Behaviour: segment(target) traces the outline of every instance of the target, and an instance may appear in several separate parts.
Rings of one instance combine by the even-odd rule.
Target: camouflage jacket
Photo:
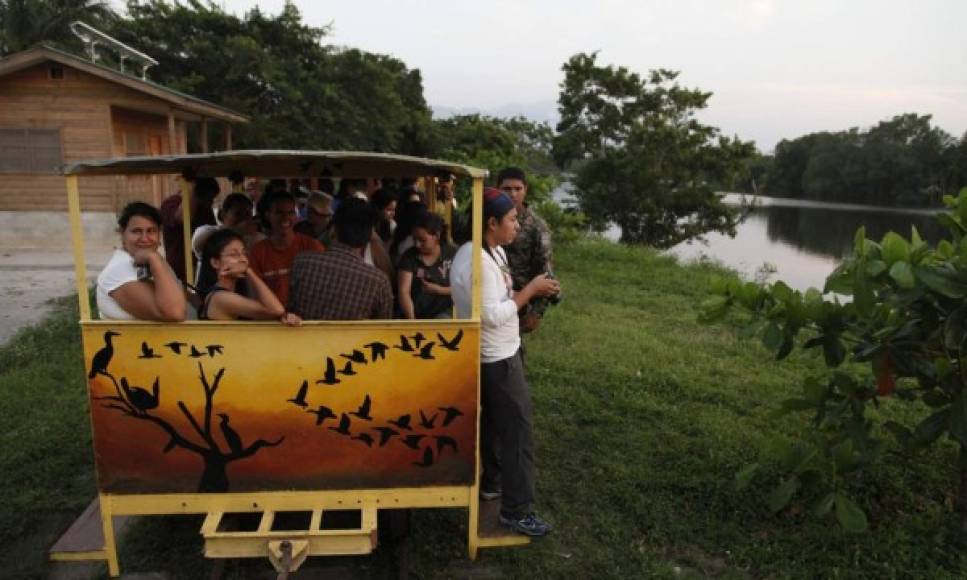
[[[513,243],[504,247],[510,268],[515,290],[520,290],[532,279],[539,274],[550,271],[552,267],[552,252],[550,231],[544,220],[525,204],[523,210],[518,216],[520,230]],[[544,308],[538,308],[542,313]]]

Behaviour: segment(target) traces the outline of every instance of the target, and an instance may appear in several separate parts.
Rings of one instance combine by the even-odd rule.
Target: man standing
[[[545,222],[525,202],[528,185],[524,171],[516,167],[506,167],[498,173],[497,182],[498,188],[510,197],[515,207],[520,230],[513,242],[504,246],[515,290],[519,291],[534,277],[551,271],[552,252],[550,231]],[[548,305],[548,298],[538,297],[524,305],[519,312],[522,332],[530,332],[536,329]]]
[[[341,202],[333,217],[336,240],[323,254],[308,253],[298,256],[293,264],[288,309],[306,320],[341,320],[388,319],[392,317],[393,298],[389,280],[380,270],[364,262],[363,256],[370,241],[376,219],[375,210],[365,201],[351,196]]]
[[[297,220],[296,201],[291,193],[284,191],[277,191],[268,194],[261,200],[265,208],[265,219],[269,227],[269,237],[254,244],[249,251],[250,266],[284,305],[288,302],[290,273],[295,257],[302,252],[323,252],[325,248],[320,242],[310,237],[295,232],[294,227]]]
[[[543,274],[537,275],[518,292],[514,291],[507,270],[506,256],[502,247],[512,243],[518,229],[514,201],[498,190],[489,187],[484,193],[484,233],[480,283],[482,292],[480,351],[481,369],[481,462],[483,470],[479,495],[486,500],[501,499],[500,522],[517,532],[531,536],[545,536],[552,528],[532,511],[535,498],[535,473],[532,417],[532,405],[520,355],[521,343],[517,311],[535,297],[551,295],[559,291],[559,283]],[[456,254],[451,270],[451,287],[458,318],[469,318],[471,314],[473,243],[467,242]]]
[[[179,192],[165,199],[161,204],[159,208],[162,220],[162,229],[166,260],[176,275],[182,282],[186,282],[186,269],[184,247],[182,200],[184,196]],[[193,193],[191,197],[191,235],[199,228],[206,225],[217,225],[213,209],[213,203],[220,191],[219,185],[215,179],[210,177],[195,179],[193,186]]]

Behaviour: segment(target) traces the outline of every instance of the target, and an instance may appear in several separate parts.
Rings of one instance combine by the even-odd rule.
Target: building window
[[[60,80],[64,79],[64,71],[63,67],[59,66],[51,66],[49,69],[49,78],[53,80]]]
[[[7,173],[39,173],[54,174],[59,173],[63,162],[59,129],[0,129],[0,172]]]

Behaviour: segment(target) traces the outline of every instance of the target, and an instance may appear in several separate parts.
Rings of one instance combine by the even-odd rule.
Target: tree
[[[864,227],[856,232],[853,253],[827,279],[824,291],[853,297],[850,303],[826,299],[816,288],[800,294],[781,282],[766,286],[719,278],[713,284],[713,294],[703,305],[704,320],[718,320],[732,308],[752,314],[744,334],[759,336],[780,361],[797,348],[820,350],[828,370],[803,378],[802,395],[783,402],[783,412],[810,412],[813,421],[794,444],[778,441],[773,454],[785,475],[767,499],[771,511],[781,511],[796,496],[813,503],[815,513],[823,517],[833,510],[846,531],[861,532],[867,528],[867,514],[849,495],[851,481],[884,457],[889,448],[881,433],[890,432],[915,466],[918,451],[947,436],[958,448],[959,459],[951,463],[956,475],[956,505],[962,532],[967,529],[967,296],[967,187],[956,197],[945,197],[949,210],[938,218],[949,234],[934,246],[922,240],[915,227],[908,239],[890,231],[878,242],[866,238]],[[918,417],[914,424],[878,420],[879,414],[870,411],[885,397],[893,397],[906,404],[902,417]],[[748,483],[759,469],[756,463],[739,473],[740,482]]]
[[[27,49],[37,44],[44,43],[76,51],[83,45],[70,31],[69,26],[72,21],[81,20],[96,27],[109,25],[117,17],[105,0],[0,0],[0,57]]]
[[[603,67],[596,65],[596,53],[574,55],[563,67],[565,75],[559,98],[560,121],[553,151],[556,161],[563,167],[574,167],[578,199],[589,218],[600,227],[611,220],[621,228],[623,243],[645,243],[664,248],[711,231],[733,234],[739,212],[723,204],[713,188],[732,185],[755,150],[752,144],[719,135],[718,129],[699,123],[693,115],[707,106],[711,93],[682,88],[674,81],[679,73],[663,69],[654,70],[645,78],[625,68]]]

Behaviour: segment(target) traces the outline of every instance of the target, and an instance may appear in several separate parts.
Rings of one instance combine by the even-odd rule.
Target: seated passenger
[[[282,304],[286,304],[289,296],[289,276],[295,256],[303,252],[322,252],[325,248],[319,241],[293,231],[296,220],[296,201],[290,193],[282,191],[268,194],[263,200],[265,209],[265,218],[269,227],[268,237],[252,246],[249,252],[250,265],[255,273],[260,276],[277,297]]]
[[[324,245],[328,246],[331,242],[330,237],[331,218],[333,214],[332,204],[333,196],[320,192],[312,192],[309,196],[306,203],[306,219],[297,223],[294,228],[296,232],[313,238],[320,241]]]
[[[398,268],[398,298],[405,319],[416,319],[451,318],[453,306],[449,280],[449,271],[455,251],[452,245],[441,241],[444,223],[440,216],[428,212],[419,216],[413,224],[412,235],[415,245],[402,255]]]
[[[160,206],[164,238],[165,256],[167,260],[180,280],[189,282],[186,277],[185,250],[185,243],[183,233],[183,225],[182,194],[179,192],[165,199]],[[209,177],[197,178],[191,185],[192,189],[190,213],[191,217],[191,233],[204,225],[215,225],[216,221],[213,209],[213,203],[221,190],[216,179]]]
[[[392,240],[393,233],[396,227],[395,217],[397,206],[397,197],[394,191],[384,187],[375,191],[370,200],[370,201],[377,213],[377,223],[375,227],[376,232],[387,249]]]
[[[393,297],[389,280],[381,271],[363,262],[363,255],[372,238],[375,212],[367,202],[353,197],[342,201],[334,216],[336,240],[324,253],[303,253],[296,258],[292,267],[289,310],[304,319],[329,320],[389,319],[392,315]]]
[[[186,298],[182,285],[165,259],[158,251],[161,240],[161,216],[159,211],[148,203],[132,202],[125,207],[118,220],[122,249],[117,249],[97,279],[96,298],[101,319],[128,320],[145,320],[179,322],[184,320],[186,315]]]
[[[210,236],[204,245],[202,259],[205,265],[209,266],[203,279],[199,281],[199,288],[205,294],[204,302],[199,312],[199,320],[234,320],[238,319],[259,320],[278,319],[286,325],[298,325],[301,321],[295,316],[286,312],[283,305],[256,273],[250,268],[242,236],[232,229],[221,229]],[[255,299],[248,298],[241,293],[239,285],[244,282]]]
[[[202,254],[205,243],[209,237],[220,229],[227,228],[234,230],[241,235],[247,247],[256,240],[258,230],[253,213],[253,202],[243,193],[231,193],[223,200],[217,217],[220,225],[205,225],[198,228],[192,237],[192,248],[198,262],[198,266],[195,278],[195,286],[198,286],[204,273],[212,267],[202,259]]]

